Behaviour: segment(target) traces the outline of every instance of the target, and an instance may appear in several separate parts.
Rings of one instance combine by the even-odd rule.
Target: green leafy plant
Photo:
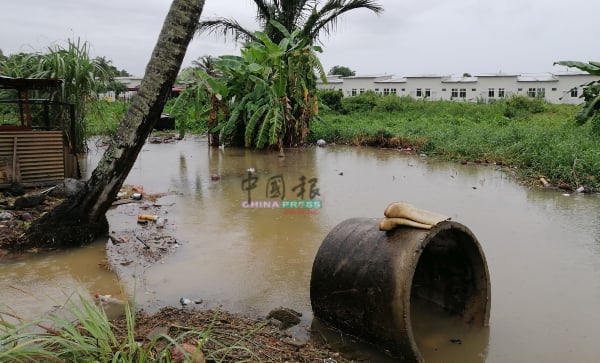
[[[379,100],[382,96],[378,94],[371,90],[367,90],[359,95],[342,99],[343,113],[368,112],[372,111],[376,107]]]
[[[330,109],[339,113],[342,109],[342,100],[344,97],[342,91],[332,90],[318,90],[317,94],[322,103]]]
[[[313,80],[313,70],[316,69],[323,79],[325,75],[322,66],[316,55],[322,48],[308,44],[306,39],[299,36],[300,30],[290,33],[280,24],[274,21],[272,25],[286,36],[277,44],[273,42],[265,33],[256,32],[255,36],[260,41],[247,43],[242,50],[242,56],[223,56],[215,61],[215,68],[224,76],[220,77],[211,77],[204,72],[204,79],[212,94],[212,99],[219,102],[212,102],[212,113],[217,114],[219,110],[225,108],[218,125],[210,130],[220,132],[224,140],[234,145],[262,148],[273,146],[277,147],[301,145],[308,134],[311,121],[316,117],[318,111],[317,98],[310,85]]]
[[[89,102],[94,98],[102,83],[109,81],[110,77],[105,68],[91,59],[89,52],[90,44],[77,39],[76,41],[68,39],[66,46],[58,45],[49,46],[47,54],[40,58],[37,71],[31,76],[35,78],[59,78],[63,80],[62,87],[58,96],[61,101],[75,104],[75,119],[74,135],[68,134],[75,152],[82,152],[86,150],[86,124],[85,120],[88,110]],[[68,128],[67,133],[72,132]]]
[[[577,124],[584,124],[590,119],[593,125],[592,129],[595,134],[600,134],[600,80],[597,80],[584,85],[584,90],[582,96],[585,102],[583,109],[577,114],[576,118]],[[590,61],[587,63],[576,61],[560,61],[554,63],[565,66],[576,68],[594,75],[600,76],[600,62],[594,61]]]
[[[412,107],[414,107],[418,102],[420,102],[409,96],[398,96],[394,94],[390,94],[378,100],[374,110],[380,112],[400,112],[408,110]]]
[[[520,95],[513,95],[513,96],[505,100],[504,103],[505,108],[504,112],[504,116],[511,118],[521,118],[529,116],[531,114],[541,113],[545,111],[546,102],[541,98],[533,98]]]
[[[86,139],[92,136],[99,135],[112,135],[116,130],[129,106],[127,103],[119,101],[96,100],[98,101],[88,103],[88,112],[86,115]]]

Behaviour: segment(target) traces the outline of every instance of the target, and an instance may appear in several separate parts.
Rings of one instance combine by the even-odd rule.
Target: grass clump
[[[87,138],[99,135],[112,135],[114,133],[121,122],[129,105],[128,103],[117,101],[98,100],[97,102],[91,103],[88,114],[86,117],[87,123]]]
[[[8,313],[0,313],[0,362],[172,362],[173,358],[171,354],[174,350],[187,361],[194,361],[195,356],[200,354],[207,341],[220,347],[206,357],[218,361],[215,357],[222,357],[232,350],[240,350],[247,351],[247,348],[234,345],[228,346],[222,345],[211,338],[210,333],[217,316],[216,313],[210,326],[204,331],[189,329],[181,333],[175,339],[166,334],[159,334],[148,342],[144,342],[136,334],[136,315],[129,304],[124,304],[125,320],[124,333],[110,321],[102,307],[87,299],[81,298],[77,304],[67,309],[67,317],[52,316],[27,322],[22,321],[15,316]],[[193,352],[182,348],[191,345],[183,342],[194,341]],[[5,317],[17,319],[17,324],[10,323]],[[246,355],[253,356],[252,351]]]

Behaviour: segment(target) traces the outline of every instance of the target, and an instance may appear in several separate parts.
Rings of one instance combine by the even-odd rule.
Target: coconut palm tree
[[[36,246],[47,248],[78,246],[89,242],[108,231],[108,224],[105,214],[110,207],[127,176],[153,127],[159,119],[168,95],[177,76],[188,46],[193,36],[204,5],[204,0],[173,0],[166,17],[140,87],[115,134],[100,161],[82,190],[76,195],[66,200],[58,207],[34,222],[28,230],[23,242],[14,248],[26,249]]]
[[[215,65],[216,58],[210,55],[205,55],[200,57],[196,60],[192,61],[192,66],[202,70],[212,77],[218,77],[222,75],[216,70]]]
[[[254,0],[257,7],[257,20],[262,30],[277,45],[285,36],[272,25],[272,20],[282,24],[291,34],[295,29],[300,29],[300,36],[307,39],[309,44],[317,42],[320,34],[328,34],[334,30],[340,16],[350,11],[358,9],[367,9],[379,15],[384,9],[374,0],[327,0],[321,5],[322,1],[318,0]],[[254,31],[244,28],[234,19],[220,17],[201,21],[198,28],[198,32],[220,33],[226,36],[231,34],[235,40],[248,41],[257,41]]]

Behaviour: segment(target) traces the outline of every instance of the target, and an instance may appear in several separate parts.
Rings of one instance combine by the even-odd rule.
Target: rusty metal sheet
[[[42,185],[61,181],[65,178],[65,173],[63,133],[60,131],[28,131],[26,132],[0,132],[0,157],[11,158],[12,163],[19,166],[21,183],[27,186],[31,186]],[[0,177],[0,187],[6,187],[7,182]],[[10,168],[11,178],[15,177],[14,168],[11,164]],[[4,167],[2,170],[6,172]]]

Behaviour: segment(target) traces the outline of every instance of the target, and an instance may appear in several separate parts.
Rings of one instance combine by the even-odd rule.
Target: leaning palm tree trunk
[[[76,246],[89,242],[96,237],[107,232],[108,225],[105,214],[121,187],[153,127],[159,118],[169,92],[176,78],[188,46],[192,38],[204,4],[204,0],[174,0],[167,15],[138,92],[111,142],[84,189],[77,195],[65,201],[53,211],[38,220],[31,226],[24,242],[21,246],[62,247]]]

